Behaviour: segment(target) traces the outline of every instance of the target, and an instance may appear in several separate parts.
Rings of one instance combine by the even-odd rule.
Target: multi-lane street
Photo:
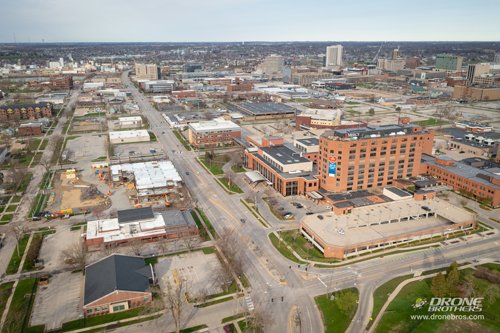
[[[267,313],[266,332],[287,332],[289,328],[289,313],[295,307],[299,308],[303,332],[323,332],[321,316],[314,302],[314,297],[332,290],[356,286],[360,289],[360,300],[357,313],[349,329],[350,332],[363,332],[370,318],[372,293],[377,286],[398,275],[445,266],[455,260],[462,261],[483,258],[500,259],[500,250],[498,246],[500,236],[496,235],[465,244],[461,243],[437,249],[433,248],[374,259],[347,266],[326,269],[312,268],[305,272],[283,257],[274,249],[267,236],[268,232],[240,202],[241,195],[228,195],[215,181],[195,160],[196,152],[186,151],[176,138],[159,112],[154,109],[146,98],[137,90],[128,77],[128,72],[123,72],[123,81],[131,91],[134,98],[151,125],[151,129],[155,134],[183,178],[193,197],[212,222],[216,230],[220,231],[224,228],[234,229],[244,248],[245,273],[252,286],[250,295],[257,310]],[[147,323],[141,326],[131,326],[120,331],[133,332],[143,330]],[[243,218],[249,221],[243,225],[239,220]],[[227,303],[228,308],[235,305]],[[221,304],[218,309],[224,308]]]

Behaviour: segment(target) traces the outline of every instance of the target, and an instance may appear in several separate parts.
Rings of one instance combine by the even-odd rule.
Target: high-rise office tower
[[[343,54],[343,46],[341,45],[335,45],[331,46],[326,47],[326,67],[331,68],[337,68],[342,66]]]
[[[142,80],[158,80],[160,76],[159,73],[159,67],[155,64],[146,64],[136,63],[135,66],[135,70],[137,79]]]

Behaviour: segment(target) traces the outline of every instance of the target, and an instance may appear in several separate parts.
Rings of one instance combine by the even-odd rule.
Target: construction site
[[[51,212],[67,212],[71,215],[75,211],[81,210],[84,211],[89,211],[97,209],[104,210],[111,206],[111,201],[108,196],[109,195],[99,191],[97,187],[82,180],[75,169],[69,169],[67,170],[59,171],[55,173],[52,187],[53,191],[50,196],[47,202],[47,210]]]
[[[183,181],[172,162],[167,160],[155,160],[142,162],[115,164],[109,167],[111,185],[115,188],[123,186],[127,188],[130,192],[129,198],[134,207],[153,206],[159,206],[170,207],[178,209],[184,209],[189,207],[191,202],[189,193],[183,184]]]

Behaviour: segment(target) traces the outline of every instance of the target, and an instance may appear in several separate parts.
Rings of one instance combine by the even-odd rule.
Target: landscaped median
[[[261,216],[259,212],[255,210],[255,205],[251,203],[249,203],[244,199],[240,199],[240,200],[243,204],[265,228],[269,228],[269,226],[266,220]]]
[[[268,235],[269,238],[272,243],[277,250],[285,257],[290,260],[300,264],[306,264],[306,262],[299,260],[293,253],[289,246],[284,242],[273,232]]]
[[[186,150],[191,151],[192,149],[190,145],[183,136],[178,130],[173,130],[173,132],[176,137],[184,147]]]

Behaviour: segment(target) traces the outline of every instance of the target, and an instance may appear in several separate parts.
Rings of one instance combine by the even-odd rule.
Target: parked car
[[[321,220],[322,220],[325,218],[321,215],[317,215],[317,218]]]
[[[307,212],[304,214],[309,215],[315,214],[312,212]]]
[[[242,223],[246,223],[246,220],[243,218],[241,218],[240,221]]]

